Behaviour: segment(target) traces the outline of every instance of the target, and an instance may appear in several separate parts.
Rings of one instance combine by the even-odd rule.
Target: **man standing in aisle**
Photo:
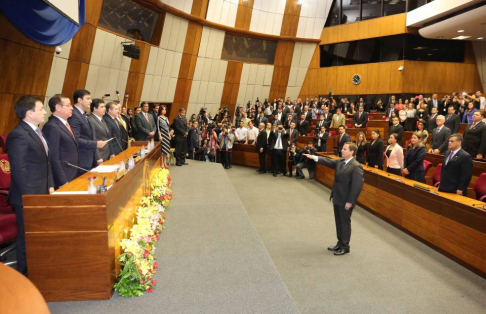
[[[188,147],[187,143],[188,129],[186,117],[185,118],[186,113],[184,109],[180,107],[179,111],[179,115],[174,119],[173,126],[174,130],[176,147],[175,148],[176,162],[176,166],[189,165],[185,161],[187,151]]]
[[[102,148],[106,146],[108,142],[102,141],[96,141],[93,132],[92,128],[88,120],[86,113],[90,108],[92,101],[89,91],[80,89],[75,91],[73,97],[75,104],[72,115],[68,120],[70,126],[78,142],[79,167],[90,170],[97,164],[101,164],[104,160],[102,159],[95,160],[96,149]],[[78,177],[86,172],[82,170],[78,170]]]
[[[54,183],[49,156],[49,150],[47,141],[38,126],[40,123],[44,122],[46,113],[42,101],[38,98],[34,96],[21,96],[14,106],[15,112],[20,121],[16,127],[9,134],[7,140],[7,149],[11,170],[11,180],[8,197],[8,201],[13,206],[15,211],[18,229],[17,240],[17,271],[27,276],[27,266],[25,246],[25,237],[22,196],[30,194],[48,194],[54,192]]]
[[[320,157],[308,154],[303,155],[319,163],[335,169],[334,181],[331,192],[330,198],[333,202],[337,237],[338,241],[336,245],[327,249],[334,252],[334,255],[343,255],[350,252],[350,248],[349,244],[351,236],[351,215],[363,186],[364,178],[364,173],[361,164],[354,158],[358,150],[356,145],[349,142],[343,145],[342,154],[342,158],[338,159],[334,159],[327,157]]]

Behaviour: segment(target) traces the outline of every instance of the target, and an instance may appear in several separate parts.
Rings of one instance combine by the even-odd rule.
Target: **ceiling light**
[[[472,37],[470,36],[459,36],[451,39],[455,39],[460,40],[466,39]]]
[[[297,5],[302,5],[304,0],[298,0]]]
[[[481,37],[476,38],[479,40],[483,40],[485,38]]]
[[[458,30],[459,33],[463,33],[465,31],[463,30]]]

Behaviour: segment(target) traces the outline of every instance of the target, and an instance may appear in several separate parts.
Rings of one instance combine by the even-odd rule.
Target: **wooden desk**
[[[416,238],[450,257],[482,276],[486,278],[486,211],[477,205],[483,205],[484,203],[465,197],[454,194],[438,192],[435,188],[421,184],[431,189],[432,192],[423,191],[414,187],[414,181],[364,166],[365,171],[364,175],[365,179],[363,189],[358,200],[358,204]],[[334,169],[318,164],[316,168],[316,180],[331,189],[334,179]],[[393,180],[399,178],[402,182]]]
[[[485,204],[478,201],[465,197],[453,194],[438,192],[435,188],[428,186],[434,193],[423,191],[413,187],[414,181],[364,166],[365,172],[365,181],[363,189],[358,200],[359,205],[387,221],[401,230],[407,232],[428,245],[486,278],[486,210],[474,205]],[[316,180],[331,189],[334,179],[334,169],[318,164],[316,168]],[[237,159],[240,165],[258,167],[258,156],[254,150],[244,155],[238,150],[233,150],[233,160]],[[256,165],[250,163],[250,160],[257,160]],[[403,182],[397,181],[393,178],[400,178]]]
[[[125,238],[124,229],[131,227],[135,211],[143,194],[142,183],[144,163],[148,161],[150,169],[158,167],[157,161],[161,156],[160,143],[151,151],[104,194],[92,195],[76,194],[28,195],[23,197],[26,238],[26,248],[29,278],[36,286],[47,301],[86,300],[110,299],[117,274],[116,258],[120,253],[119,239]],[[62,192],[75,191],[86,191],[90,174],[86,173],[58,190]],[[122,160],[127,158],[121,153],[103,164],[110,165],[118,164]],[[125,151],[128,156],[139,151],[140,147],[133,146]],[[113,180],[113,174],[106,174],[109,186]],[[102,179],[97,179],[95,184],[100,184]],[[135,144],[147,144],[143,142]]]

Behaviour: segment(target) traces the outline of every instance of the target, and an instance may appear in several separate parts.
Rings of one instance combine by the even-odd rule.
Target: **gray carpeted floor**
[[[49,303],[49,307],[53,313],[220,313],[299,313],[299,312],[268,253],[252,224],[230,180],[220,164],[192,162],[190,166],[172,167],[174,197],[171,208],[167,213],[167,229],[161,236],[156,252],[159,270],[155,277],[158,282],[154,292],[138,298],[126,299],[115,294],[110,301]],[[257,190],[258,186],[252,185],[248,187]]]
[[[344,256],[334,256],[326,248],[336,243],[335,229],[332,206],[329,200],[329,190],[317,182],[279,176],[275,179],[271,174],[259,175],[252,168],[234,167],[227,171],[253,223],[297,305],[301,313],[486,313],[486,280],[473,273],[359,207],[353,212],[352,225],[351,253]]]

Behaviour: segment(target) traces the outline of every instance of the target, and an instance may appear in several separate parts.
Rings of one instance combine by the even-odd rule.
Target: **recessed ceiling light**
[[[481,37],[476,38],[479,40],[483,40],[485,38]]]
[[[460,40],[466,39],[472,37],[470,36],[459,36],[451,39],[455,39]]]
[[[459,33],[463,33],[465,31],[463,30],[458,30]]]

